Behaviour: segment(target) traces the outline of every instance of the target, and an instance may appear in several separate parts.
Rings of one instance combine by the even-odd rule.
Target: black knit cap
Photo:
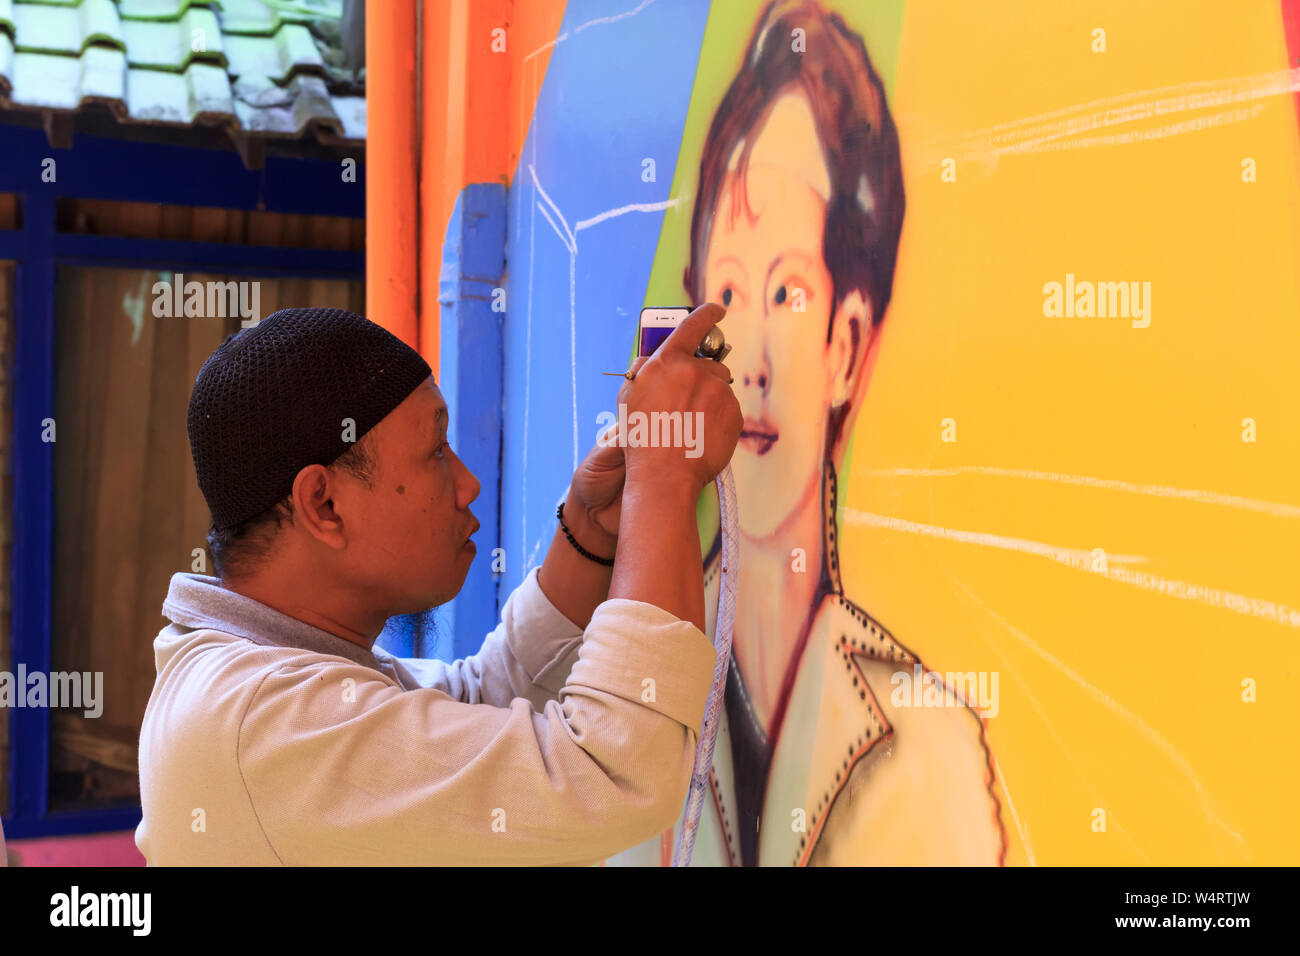
[[[217,530],[224,531],[259,515],[289,495],[298,471],[312,464],[330,465],[355,444],[344,440],[345,419],[353,419],[358,441],[432,374],[429,364],[414,350],[380,326],[355,313],[335,309],[307,308],[279,310],[254,326],[231,335],[207,358],[198,374],[188,406],[187,430],[198,482]]]

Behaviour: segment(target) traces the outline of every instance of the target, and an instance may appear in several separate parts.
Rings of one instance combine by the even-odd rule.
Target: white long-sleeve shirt
[[[475,656],[453,663],[399,658],[354,644],[222,587],[215,577],[175,573],[163,611],[171,622],[154,640],[157,676],[142,725],[139,753],[143,816],[135,839],[150,865],[594,864],[669,827],[681,812],[715,661],[713,645],[697,627],[656,606],[628,599],[609,599],[597,607],[585,632],[563,616],[540,591],[535,568],[507,600],[500,623]]]

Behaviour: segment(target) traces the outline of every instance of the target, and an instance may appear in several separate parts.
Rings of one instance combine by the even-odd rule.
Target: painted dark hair
[[[831,319],[848,294],[859,290],[871,304],[873,322],[881,323],[890,298],[905,205],[898,136],[881,83],[860,36],[849,29],[838,13],[827,14],[815,0],[773,0],[759,18],[740,69],[714,115],[701,160],[699,181],[691,228],[690,260],[684,274],[685,289],[696,304],[705,302],[704,273],[712,219],[734,150],[742,144],[735,171],[743,180],[753,145],[752,131],[761,123],[773,102],[793,86],[807,95],[827,167],[830,189],[821,253],[834,284]],[[792,38],[795,28],[804,31],[805,52],[794,51]]]

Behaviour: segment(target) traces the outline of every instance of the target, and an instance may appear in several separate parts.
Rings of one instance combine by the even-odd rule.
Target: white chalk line
[[[535,208],[541,211],[544,217],[552,227],[561,242],[572,256],[573,250],[569,248],[566,237],[558,224],[548,211],[547,208],[540,203],[535,203]]]
[[[1214,108],[1292,93],[1300,90],[1300,67],[1205,81],[1196,81],[1118,94],[990,126],[971,134],[970,138],[995,144],[1047,137],[1060,138],[1095,129],[1137,122],[1160,115]]]
[[[1186,120],[1152,129],[1057,141],[1050,138],[1042,142],[1025,143],[997,150],[997,155],[1055,152],[1089,148],[1096,146],[1125,145],[1136,142],[1152,141],[1226,125],[1255,118],[1265,108],[1261,103],[1248,107],[1244,107]]]
[[[578,466],[579,445],[577,412],[578,406],[576,376],[576,249],[571,248],[569,258],[570,337],[571,367],[572,434],[573,442],[573,467],[575,474]]]
[[[541,184],[534,166],[530,164],[529,171],[535,188],[545,201],[546,205],[535,202],[535,209],[540,210],[566,248],[569,254],[569,308],[571,375],[573,466],[576,472],[579,462],[579,448],[576,361],[576,260],[578,252],[575,232],[570,229],[562,212]],[[654,212],[661,211],[677,203],[677,198],[654,203],[633,203],[607,210],[577,224],[577,230],[589,228],[602,222],[633,212]],[[548,206],[556,214],[554,219],[548,210]],[[530,247],[530,270],[532,267],[532,251]],[[531,310],[531,287],[530,283],[530,314]]]
[[[980,635],[1010,673],[1012,678],[1024,693],[1044,726],[1073,768],[1077,765],[1075,756],[1050,719],[1030,687],[996,644]],[[1107,824],[1113,826],[1143,860],[1149,865],[1150,861],[1138,843],[1122,824],[1090,778],[1079,773],[1080,778],[1090,794],[1095,807],[1107,808]],[[949,579],[960,588],[968,598],[989,614],[993,613],[954,575],[948,572]],[[1032,856],[1026,831],[1020,829],[1020,823],[1013,809],[1013,819],[1027,843],[1027,855]],[[1003,779],[1004,791],[1010,801],[1010,795]]]
[[[538,206],[534,193],[534,201],[531,205],[530,222],[528,297],[526,312],[526,336],[524,360],[525,372],[525,393],[523,407],[524,417],[522,451],[521,485],[522,529],[520,541],[521,555],[521,564],[526,568],[527,562],[525,555],[527,536],[527,487],[528,443],[530,419],[531,393],[531,374],[532,354],[531,345],[533,293],[535,272],[534,267],[535,237],[535,219]]]
[[[1052,736],[1060,750],[1073,765],[1075,761],[1072,753],[1031,690],[1029,683],[1022,678],[1000,646],[976,630],[977,635],[996,656],[1018,686],[1022,689],[1044,726]],[[1025,845],[1027,857],[1031,865],[1037,865],[1027,827],[1019,818],[999,763],[990,744],[990,754],[1017,829]],[[948,578],[964,592],[968,600],[972,601],[982,609],[991,612],[950,569],[940,554],[932,550],[932,558]],[[1138,855],[1149,864],[1151,863],[1138,844],[1118,820],[1111,817],[1116,828]],[[1080,775],[1096,805],[1105,805],[1104,800],[1091,780]]]
[[[522,63],[527,63],[546,50],[558,45],[568,39],[569,35],[567,31],[560,34],[553,40],[546,43],[524,56]]]
[[[1092,550],[1067,548],[1036,541],[982,532],[965,531],[924,524],[843,507],[839,509],[848,521],[869,526],[882,527],[980,546],[993,547],[1041,556],[1078,570],[1091,571],[1098,558]],[[1105,552],[1106,563],[1123,564],[1145,563],[1149,558],[1139,555],[1112,554]]]
[[[529,260],[528,289],[526,311],[526,335],[524,361],[525,373],[525,393],[523,406],[524,418],[522,447],[521,491],[522,525],[520,542],[521,554],[521,564],[527,572],[527,560],[525,556],[527,544],[527,475],[531,396],[531,373],[532,355],[531,342],[535,271],[534,267],[536,230],[535,225],[537,202],[536,176],[534,171],[532,178],[534,184],[530,214]],[[532,161],[529,166],[530,170],[535,169],[536,160],[537,138],[532,138]],[[534,88],[536,84],[537,63],[533,65]],[[521,114],[522,118],[523,90],[524,84],[521,83]]]
[[[1092,130],[1124,126],[1167,114],[1203,110],[1300,92],[1300,67],[1290,69],[1205,81],[1198,81],[1127,92],[1000,123],[965,134],[947,146],[936,148],[925,136],[913,137],[913,152],[933,149],[936,154],[921,165],[937,166],[946,158],[989,161],[1008,154],[1042,152],[1122,144],[1164,138],[1255,118],[1263,108],[1263,103],[1233,110],[1223,110],[1211,116],[1163,125],[1156,129],[1082,138],[1071,142],[1059,142]]]
[[[635,15],[643,10],[654,2],[654,0],[644,0],[635,8],[620,14],[596,18],[579,25],[572,31],[576,34],[592,26],[616,22]],[[548,49],[555,46],[569,38],[569,32],[566,31],[553,40],[546,43],[524,56],[522,63],[526,63]]]
[[[1032,845],[1026,828],[1022,823],[1017,812],[999,762],[994,755],[993,764],[1010,812],[1025,849],[1029,865],[1038,866],[1033,852]]]
[[[653,203],[635,203],[609,210],[588,219],[582,220],[576,224],[575,231],[580,231],[612,218],[631,212],[652,212],[661,211],[676,206],[680,200],[675,198]]]
[[[529,171],[535,187],[547,204],[555,213],[563,227],[563,233],[559,228],[552,219],[552,225],[560,235],[566,247],[571,253],[576,251],[576,239],[560,209],[541,185],[534,166],[530,163]]]
[[[534,166],[530,163],[529,170],[535,188],[547,205],[534,201],[534,211],[539,209],[569,253],[569,309],[571,377],[573,467],[576,472],[579,462],[579,444],[576,357],[576,260],[578,252],[575,232],[570,230],[563,213],[542,186]],[[654,203],[633,203],[607,210],[576,224],[579,231],[632,212],[658,212],[677,204],[676,198]],[[530,271],[533,267],[533,246],[530,238]],[[531,317],[531,276],[529,311]],[[548,208],[554,211],[554,218]]]
[[[1029,683],[1023,679],[1000,647],[977,631],[977,635],[996,656],[1015,682],[1025,694],[1043,724],[1072,766],[1076,763],[1074,755],[1054,726],[1031,689]],[[990,745],[991,758],[1006,797],[1012,816],[1025,847],[1027,857],[1031,865],[1037,865],[1027,827],[1021,821],[1012,801],[1012,797],[999,763]],[[931,556],[948,578],[960,587],[967,597],[985,611],[990,611],[951,571],[940,555],[936,553]],[[1117,830],[1128,842],[1135,852],[1149,864],[1150,862],[1138,844],[1118,820],[1111,817]],[[1096,806],[1102,806],[1106,803],[1091,780],[1080,775]]]
[[[1081,674],[1043,648],[1038,643],[983,602],[962,580],[950,574],[949,578],[962,592],[1017,640],[1137,730],[1146,741],[1165,754],[1194,786],[1203,813],[1207,822],[1218,826],[1245,846],[1246,839],[1220,816],[1217,801],[1208,793],[1195,773],[1189,760],[1169,741],[1134,712],[1091,683]],[[1013,671],[1013,675],[1029,697],[1031,702],[1053,734],[1057,736],[1028,686]],[[1222,853],[1216,845],[1216,852],[1222,861]]]
[[[843,508],[845,519],[851,523],[976,545],[1037,555],[1077,570],[1160,594],[1269,620],[1295,628],[1300,628],[1300,611],[1280,603],[1117,566],[1121,561],[1108,555],[1103,569],[1094,570],[1093,552],[1067,549],[1040,542],[985,533],[946,528],[873,513]]]
[[[967,465],[942,468],[910,468],[864,469],[860,473],[871,476],[888,477],[954,477],[972,475],[1032,480],[1118,491],[1147,496],[1190,501],[1256,512],[1283,518],[1300,518],[1300,506],[1198,489],[1188,489],[1165,485],[1141,483],[1092,476],[1058,473],[1040,470]]]
[[[573,32],[578,33],[592,26],[613,23],[635,15],[643,10],[654,2],[654,0],[644,0],[635,8],[620,14],[597,18],[586,22],[576,28]]]
[[[571,385],[573,392],[574,467],[577,467],[576,336],[576,270],[577,240],[560,209],[541,185],[535,169],[537,158],[537,134],[532,139],[531,161],[528,167],[534,190],[533,207],[530,212],[529,271],[525,354],[524,358],[525,372],[524,421],[522,474],[527,475],[528,438],[531,404],[531,341],[535,270],[536,212],[539,208],[568,250],[570,257],[570,285]],[[570,33],[566,31],[524,56],[522,64],[533,63],[531,88],[527,83],[520,83],[520,134],[524,134],[526,94],[530,88],[536,99],[540,84],[537,55],[569,39]],[[676,204],[678,200],[672,199],[663,203],[630,205],[607,211],[577,224],[579,230],[631,211],[656,211]],[[594,18],[573,29],[575,35],[593,26],[611,24],[634,16],[653,4],[656,0],[642,0],[637,6],[620,14]],[[521,540],[521,557],[527,541],[527,481],[522,494],[523,522]],[[536,200],[537,194],[541,195],[560,223]]]

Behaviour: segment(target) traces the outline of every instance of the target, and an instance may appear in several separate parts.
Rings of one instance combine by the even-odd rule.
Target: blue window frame
[[[339,162],[268,157],[262,170],[247,170],[235,152],[77,136],[73,150],[52,149],[41,130],[0,125],[0,191],[20,195],[20,229],[0,230],[0,260],[15,261],[14,306],[13,446],[11,666],[23,662],[29,671],[51,670],[51,613],[54,500],[53,445],[42,441],[36,423],[54,414],[55,321],[55,272],[59,265],[194,271],[224,270],[252,276],[308,277],[355,280],[365,278],[364,252],[65,234],[55,231],[58,199],[79,198],[215,207],[299,214],[364,217],[365,167],[358,163],[356,181],[344,183]],[[140,807],[49,811],[51,712],[48,708],[15,708],[10,711],[9,805],[3,828],[9,839],[130,829],[140,822]],[[53,181],[46,181],[49,160],[54,159]]]

